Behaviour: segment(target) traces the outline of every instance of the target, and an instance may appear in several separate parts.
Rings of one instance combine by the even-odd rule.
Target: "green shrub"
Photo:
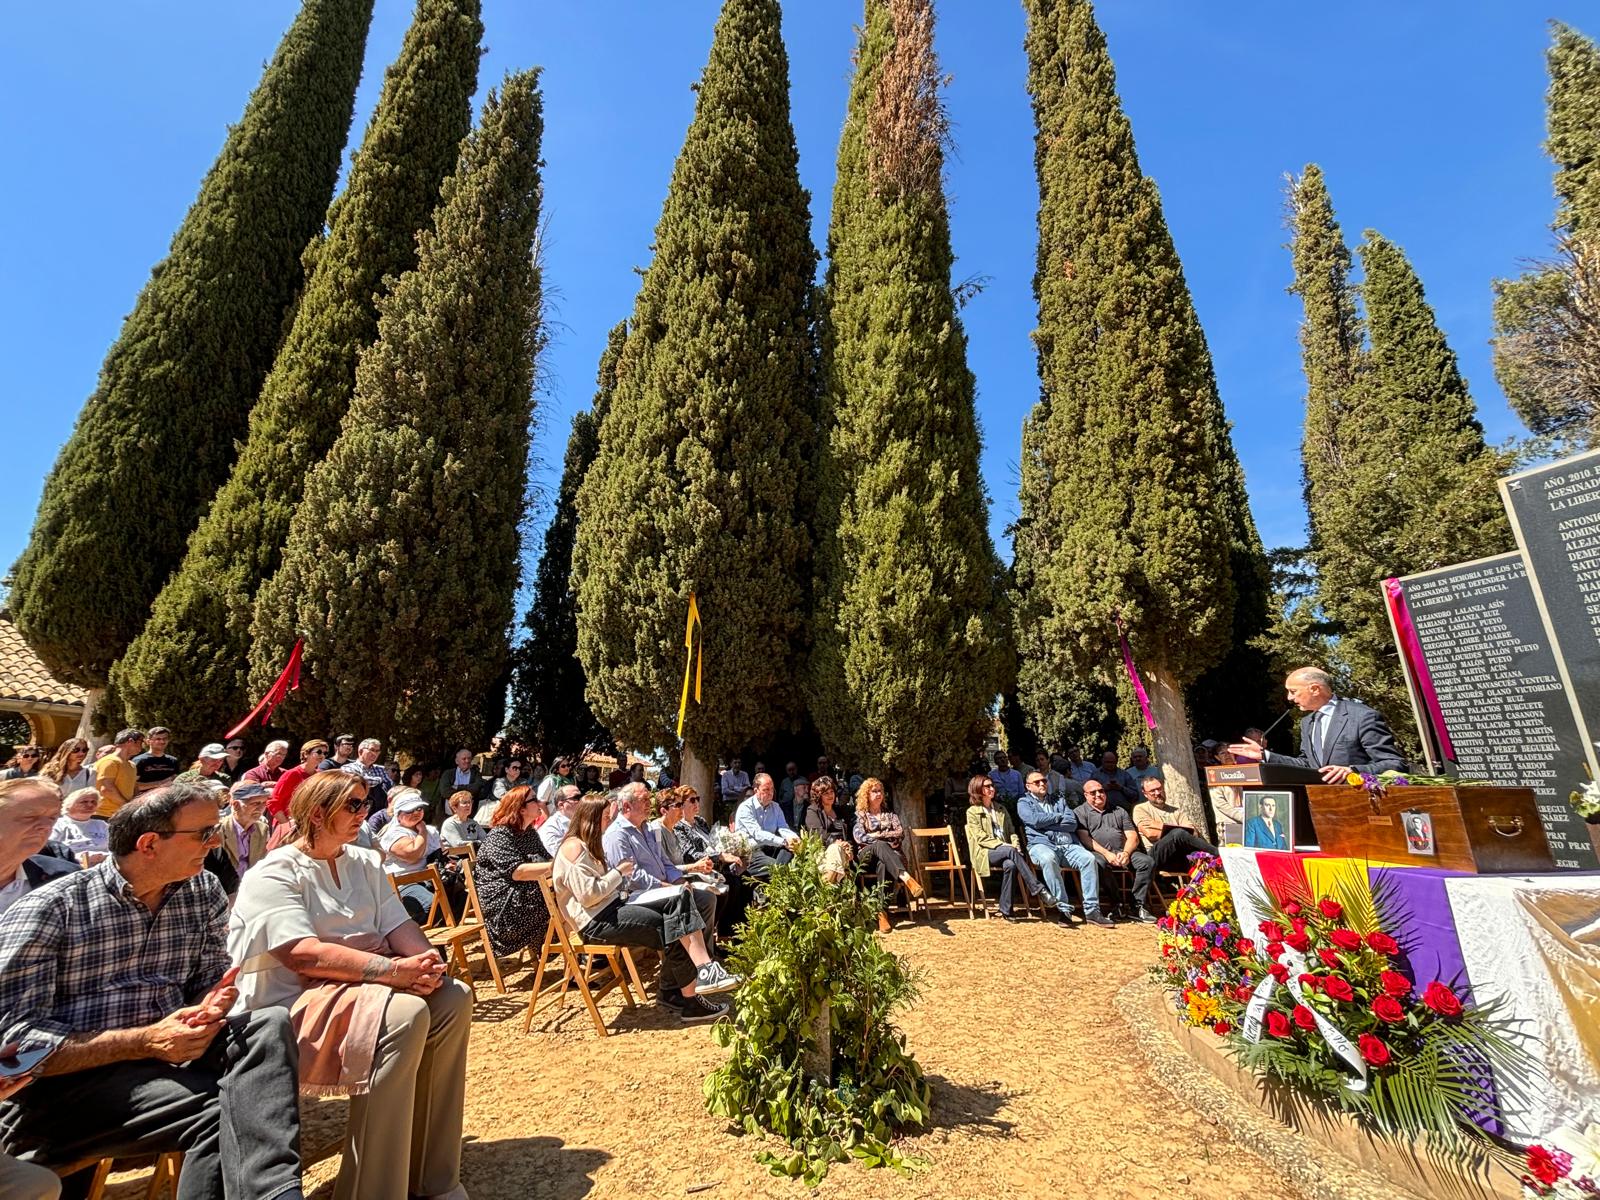
[[[717,1042],[733,1051],[726,1063],[708,1076],[703,1089],[711,1112],[739,1123],[748,1133],[770,1132],[787,1141],[792,1151],[789,1155],[763,1151],[756,1157],[778,1175],[799,1176],[809,1185],[822,1180],[832,1163],[855,1158],[871,1166],[888,1166],[902,1174],[921,1164],[888,1145],[897,1129],[925,1125],[930,1117],[930,1088],[892,1019],[897,1010],[918,998],[919,976],[906,962],[883,948],[874,932],[880,899],[875,889],[858,890],[850,877],[838,885],[823,880],[818,871],[821,844],[808,836],[791,864],[774,869],[760,907],[752,907],[730,965],[747,980],[735,997],[733,1018],[714,1027]],[[809,1076],[803,1064],[817,1051],[816,1028],[826,1005],[831,1033],[830,1079]]]

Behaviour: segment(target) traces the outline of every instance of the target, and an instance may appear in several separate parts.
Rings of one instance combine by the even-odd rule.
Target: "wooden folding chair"
[[[453,963],[459,968],[470,985],[474,977],[465,953],[465,945],[475,940],[481,943],[497,993],[504,995],[506,991],[497,957],[489,940],[476,889],[472,861],[462,863],[462,872],[466,890],[466,900],[461,919],[443,926],[425,930],[431,944],[442,949],[448,949]],[[448,915],[449,909],[447,900],[444,907]]]
[[[589,1012],[599,1036],[607,1036],[609,1032],[596,1003],[614,989],[620,990],[625,1010],[633,1010],[636,1006],[629,988],[629,979],[638,991],[640,1000],[645,999],[646,991],[629,947],[585,943],[579,934],[570,928],[557,901],[552,877],[546,874],[537,880],[550,914],[549,924],[533,973],[533,984],[524,1021],[524,1034],[528,1033],[541,999],[554,988],[558,998],[557,1009],[565,1008],[569,982],[574,984]],[[611,977],[595,988],[592,981],[593,965],[597,959],[605,959],[611,967]],[[546,966],[558,959],[564,968],[559,980],[552,985],[541,986]],[[586,960],[580,964],[579,955],[587,955]]]
[[[947,879],[948,902],[952,908],[957,906],[956,890],[958,884],[970,914],[972,910],[972,898],[964,867],[957,856],[952,830],[949,826],[914,828],[908,832],[919,848],[915,856],[917,876],[925,891],[920,900],[924,916],[931,916],[930,901],[933,897],[929,876],[942,873]],[[930,858],[920,847],[921,840],[930,840],[942,837],[947,843],[945,857],[941,859]]]
[[[970,911],[974,911],[981,905],[985,918],[996,916],[997,910],[991,911],[991,900],[984,886],[985,877],[978,874],[973,865],[968,864],[973,892]],[[1023,908],[1034,912],[1042,921],[1045,917],[1045,911],[1042,899],[1043,891],[1030,896],[1020,879],[1016,883],[1015,891],[1021,895]],[[949,831],[953,847],[956,832],[954,826],[950,826]]]
[[[474,864],[476,863],[476,845],[469,842],[457,846],[445,847],[442,853],[448,858],[462,857]]]
[[[432,900],[428,912],[419,924],[426,931],[435,927],[455,925],[455,917],[447,896],[441,875],[433,864],[429,864],[410,871],[391,874],[389,878],[397,897],[403,900],[402,888],[419,883],[432,887]]]
[[[145,1192],[146,1200],[155,1200],[168,1189],[176,1196],[179,1176],[184,1158],[183,1151],[171,1151],[154,1155],[152,1175]],[[103,1200],[109,1176],[117,1169],[119,1161],[123,1170],[136,1169],[139,1164],[151,1162],[149,1158],[123,1159],[119,1160],[107,1157],[93,1162],[93,1172],[86,1195],[86,1200]],[[80,1162],[57,1171],[63,1178],[88,1167]]]

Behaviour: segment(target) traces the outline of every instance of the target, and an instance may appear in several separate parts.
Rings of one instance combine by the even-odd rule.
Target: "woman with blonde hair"
[[[90,749],[88,741],[74,736],[63,741],[54,754],[39,772],[40,776],[53,782],[68,796],[82,788],[93,788],[95,784],[93,771],[87,762]]]
[[[295,840],[265,857],[244,876],[229,924],[229,952],[241,969],[238,985],[241,1009],[288,1006],[299,1043],[301,1092],[350,1095],[344,1153],[334,1191],[335,1200],[387,1200],[408,1195],[466,1200],[459,1176],[467,1051],[473,995],[468,987],[446,976],[443,961],[397,899],[376,853],[353,846],[366,813],[367,783],[357,775],[328,770],[302,782],[290,801]]]
[[[552,858],[539,835],[538,826],[543,807],[530,786],[518,785],[504,792],[490,819],[490,828],[479,845],[473,873],[485,924],[495,953],[502,956],[541,946],[549,926],[549,913],[537,880],[550,874]]]
[[[652,904],[628,902],[629,880],[637,865],[630,858],[608,867],[601,838],[614,813],[615,803],[602,796],[582,799],[573,814],[571,826],[554,859],[553,883],[563,916],[587,943],[642,947],[664,952],[660,987],[682,997],[678,1011],[684,1023],[714,1021],[728,1012],[726,1004],[708,1002],[704,996],[735,990],[743,980],[726,972],[710,955],[705,940],[705,922],[687,888],[660,889],[668,894]]]
[[[859,868],[863,873],[872,872],[879,886],[902,886],[912,900],[925,894],[922,885],[909,871],[903,856],[904,829],[897,815],[885,805],[885,787],[878,778],[868,777],[858,788],[855,799],[857,812],[853,833],[859,852],[858,858]],[[879,914],[879,931],[887,932],[891,925],[886,911]]]

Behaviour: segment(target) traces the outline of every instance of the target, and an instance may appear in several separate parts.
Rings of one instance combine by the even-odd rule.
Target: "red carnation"
[[[1437,980],[1429,983],[1423,993],[1422,1000],[1429,1008],[1446,1017],[1456,1017],[1461,1015],[1463,1007],[1459,998],[1448,986]]]
[[[1267,1013],[1266,1022],[1268,1033],[1275,1038],[1285,1038],[1290,1036],[1290,1022],[1281,1012],[1274,1010]]]
[[[1296,1004],[1293,1013],[1293,1022],[1303,1030],[1313,1030],[1316,1026],[1315,1014],[1306,1006]]]
[[[1328,938],[1338,947],[1346,951],[1357,951],[1361,949],[1363,944],[1360,935],[1348,929],[1337,928],[1329,931]]]
[[[1570,1169],[1557,1161],[1549,1149],[1543,1145],[1535,1144],[1527,1148],[1526,1161],[1529,1173],[1547,1187],[1552,1187],[1561,1179],[1565,1177]]]
[[[1259,929],[1261,936],[1269,941],[1281,941],[1283,933],[1282,927],[1277,922],[1269,920],[1260,923]]]
[[[1225,961],[1229,958],[1229,954],[1221,948],[1213,948],[1210,953],[1210,957],[1215,961]]]
[[[1389,1064],[1391,1056],[1389,1048],[1380,1038],[1370,1034],[1361,1034],[1358,1040],[1359,1048],[1364,1059],[1370,1064],[1376,1067],[1382,1067]]]
[[[1245,938],[1239,938],[1235,945],[1236,952],[1240,955],[1249,955],[1254,953],[1255,948],[1255,944],[1251,939]]]
[[[1298,976],[1297,982],[1304,988],[1315,991],[1319,981],[1319,977],[1313,974],[1307,973],[1303,973]]]
[[[1287,945],[1299,952],[1304,953],[1309,947],[1309,939],[1303,931],[1296,931],[1285,936],[1284,941]]]
[[[1194,982],[1194,987],[1197,991],[1204,992],[1209,991],[1209,984],[1205,978],[1199,978]]]
[[[1352,1000],[1354,995],[1350,984],[1342,978],[1335,976],[1326,976],[1322,981],[1322,991],[1331,998],[1343,1002],[1348,1002]]]
[[[1394,997],[1403,997],[1409,994],[1412,989],[1411,981],[1403,975],[1396,972],[1384,970],[1380,976],[1381,985],[1385,993]]]
[[[1267,948],[1268,955],[1273,961],[1277,961],[1282,955],[1284,951],[1284,944],[1280,941],[1273,941],[1268,943]]]
[[[1226,1021],[1220,1021],[1215,1022],[1213,1028],[1215,1033],[1219,1035],[1225,1035],[1232,1031],[1232,1026]]]
[[[1317,952],[1318,957],[1329,970],[1340,970],[1341,961],[1336,951],[1326,948],[1320,948]]]
[[[1284,905],[1284,912],[1292,917],[1296,916],[1303,910],[1299,902],[1291,901]]]
[[[1247,985],[1240,985],[1234,989],[1234,996],[1237,1001],[1241,1003],[1246,1003],[1250,1001],[1253,995],[1253,989]]]
[[[1323,916],[1330,920],[1338,920],[1343,914],[1343,908],[1338,902],[1330,898],[1325,898],[1319,901],[1318,907]]]
[[[1367,945],[1374,951],[1386,955],[1393,955],[1399,952],[1398,943],[1390,936],[1380,931],[1375,931],[1368,934],[1366,938]]]
[[[1280,963],[1273,963],[1269,968],[1270,974],[1280,983],[1286,982],[1288,975],[1288,971],[1287,967]]]
[[[1398,1023],[1404,1020],[1405,1016],[1404,1010],[1397,1000],[1391,996],[1383,995],[1374,999],[1371,1006],[1371,1010],[1380,1020],[1391,1024]]]
[[[1205,938],[1197,935],[1191,937],[1190,941],[1191,949],[1197,952],[1201,952],[1205,950],[1208,944]]]
[[[1172,946],[1169,944],[1163,944],[1161,947],[1161,953],[1163,957],[1171,956],[1172,951]]]

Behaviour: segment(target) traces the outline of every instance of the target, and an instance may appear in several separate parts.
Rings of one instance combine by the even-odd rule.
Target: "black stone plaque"
[[[1463,777],[1533,789],[1557,867],[1593,869],[1597,862],[1585,825],[1570,806],[1567,795],[1584,781],[1585,747],[1565,692],[1521,553],[1507,554],[1401,578],[1402,592],[1450,743],[1450,757]],[[1424,702],[1421,715],[1428,725],[1438,725]]]

